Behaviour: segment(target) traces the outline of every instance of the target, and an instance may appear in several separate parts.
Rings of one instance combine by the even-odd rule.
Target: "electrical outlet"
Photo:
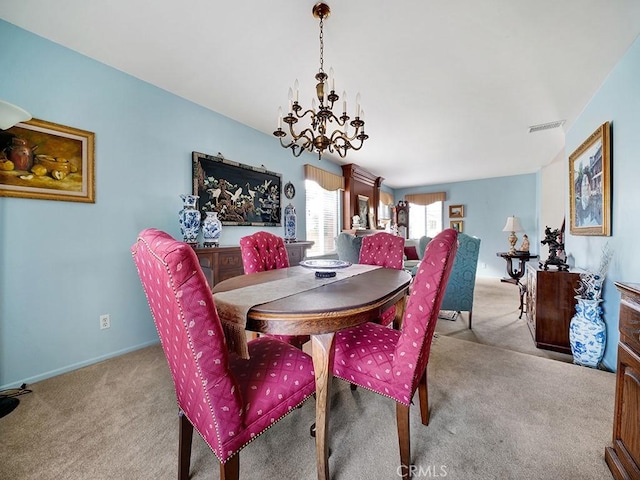
[[[104,314],[99,317],[100,327],[100,329],[106,329],[110,328],[110,315],[108,314]]]

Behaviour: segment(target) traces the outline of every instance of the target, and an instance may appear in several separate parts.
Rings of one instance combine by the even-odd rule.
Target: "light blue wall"
[[[297,159],[279,146],[277,140],[69,50],[0,20],[0,63],[4,68],[0,80],[0,97],[29,111],[36,118],[95,132],[96,136],[96,204],[0,197],[0,389],[23,382],[29,383],[158,341],[129,251],[139,231],[147,227],[158,227],[180,238],[177,215],[181,207],[179,194],[191,191],[191,152],[224,153],[225,158],[283,173],[283,182],[292,181],[298,193],[293,201],[298,212],[304,212],[303,163],[319,164],[315,155],[304,155]],[[237,244],[240,237],[257,229],[249,227],[225,227],[220,243]],[[111,314],[111,329],[99,331],[99,314]],[[323,161],[322,168],[341,174],[339,166]],[[299,215],[298,236],[305,235],[304,215]],[[283,235],[282,227],[269,229]]]
[[[12,66],[0,76],[0,98],[25,108],[37,118],[96,132],[96,204],[0,198],[0,388],[33,382],[158,341],[128,249],[140,230],[153,225],[179,238],[177,215],[181,202],[178,194],[191,191],[191,152],[223,153],[227,158],[252,165],[261,165],[283,174],[283,182],[292,181],[298,193],[293,202],[299,213],[304,211],[303,163],[318,164],[316,155],[304,155],[297,159],[281,148],[273,138],[13,26],[0,19],[0,64]],[[605,307],[610,341],[605,359],[609,368],[614,368],[619,298],[611,280],[638,281],[638,259],[633,257],[633,240],[638,237],[637,207],[640,194],[635,186],[640,164],[635,158],[640,119],[640,100],[633,80],[640,78],[640,48],[638,41],[615,70],[567,136],[567,152],[574,150],[598,125],[609,119],[613,124],[613,238],[567,237],[567,248],[580,267],[597,264],[602,245],[608,240],[616,252],[605,292]],[[479,276],[504,277],[505,263],[494,254],[508,247],[507,234],[501,231],[507,216],[514,214],[520,217],[535,253],[539,244],[537,216],[539,205],[539,175],[532,174],[393,191],[397,201],[407,193],[446,191],[445,222],[449,204],[465,205],[465,232],[482,238]],[[249,227],[226,227],[221,238],[222,244],[237,244],[240,237],[256,230]],[[99,314],[110,313],[113,327],[103,331],[98,329]],[[324,160],[321,167],[340,174],[341,168]],[[299,237],[305,230],[304,215],[299,215]],[[625,219],[617,212],[624,205]]]
[[[518,233],[518,247],[521,243],[522,234],[527,233],[531,246],[530,251],[534,254],[540,254],[538,233],[540,229],[537,223],[537,208],[538,174],[523,175],[477,180],[395,190],[396,203],[408,194],[436,192],[446,192],[443,215],[445,227],[449,227],[448,206],[462,204],[464,208],[463,229],[464,233],[481,238],[481,244],[477,272],[478,276],[501,278],[506,276],[506,262],[495,254],[509,250],[508,233],[502,231],[508,216],[515,215],[520,219],[524,232]]]
[[[575,258],[575,266],[595,270],[599,265],[603,248],[607,243],[614,253],[604,290],[604,316],[607,327],[607,344],[604,361],[606,367],[612,370],[616,368],[620,295],[613,283],[615,281],[640,283],[640,256],[636,250],[640,236],[640,190],[639,186],[640,174],[640,91],[638,86],[640,77],[640,37],[613,70],[566,135],[566,158],[598,127],[608,120],[612,124],[612,237],[575,236],[568,234],[565,243],[567,252]],[[569,219],[568,200],[565,207]]]

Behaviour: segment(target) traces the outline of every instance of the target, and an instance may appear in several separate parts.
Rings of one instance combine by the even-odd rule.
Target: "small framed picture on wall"
[[[454,229],[455,230],[459,233],[463,233],[463,221],[459,220],[457,221],[450,221],[450,228]]]
[[[449,208],[449,217],[452,218],[463,218],[464,216],[464,206],[462,205],[450,205]]]

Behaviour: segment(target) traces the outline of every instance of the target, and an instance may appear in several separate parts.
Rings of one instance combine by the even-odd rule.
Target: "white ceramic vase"
[[[222,232],[222,224],[216,213],[218,212],[211,211],[207,211],[202,227],[203,239],[203,247],[215,247],[219,246],[219,239]]]

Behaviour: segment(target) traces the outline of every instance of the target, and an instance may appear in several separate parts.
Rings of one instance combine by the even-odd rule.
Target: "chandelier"
[[[316,109],[316,99],[312,100],[311,108],[303,112],[298,100],[299,93],[297,79],[294,84],[295,93],[290,87],[288,92],[289,102],[289,113],[283,117],[281,106],[278,111],[278,129],[272,133],[279,138],[282,147],[291,149],[294,156],[299,157],[304,150],[311,152],[316,151],[320,160],[326,149],[331,153],[337,152],[340,157],[344,158],[349,150],[360,150],[364,142],[368,137],[364,130],[364,111],[360,107],[360,93],[356,97],[356,106],[355,117],[352,121],[347,114],[346,92],[342,96],[342,115],[336,116],[333,112],[334,105],[341,98],[335,93],[333,69],[331,68],[328,76],[324,70],[323,48],[324,50],[323,22],[330,14],[329,6],[321,2],[314,5],[312,10],[314,18],[319,18],[320,34],[320,66],[315,78],[318,82],[316,86],[316,96],[320,106]],[[304,119],[311,123],[297,134],[293,128],[299,119]],[[289,124],[288,132],[283,131],[282,122]],[[283,140],[288,134],[292,137],[288,144]],[[328,131],[335,127],[332,133]]]

